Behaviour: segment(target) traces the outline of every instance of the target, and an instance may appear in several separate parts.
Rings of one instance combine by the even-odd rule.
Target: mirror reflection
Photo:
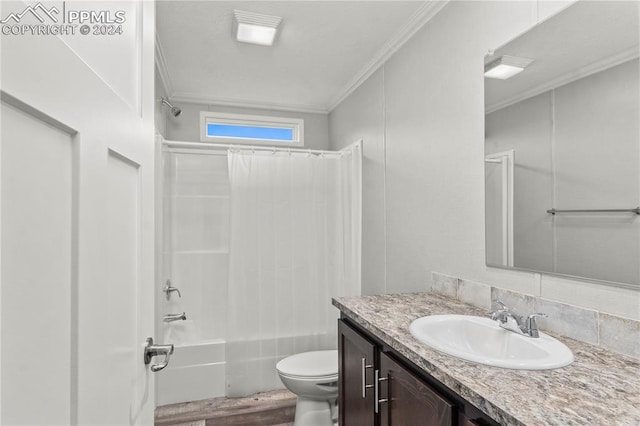
[[[522,269],[599,280],[626,285],[640,285],[640,115],[638,1],[578,2],[487,56],[485,60],[485,133],[486,259],[489,266]]]

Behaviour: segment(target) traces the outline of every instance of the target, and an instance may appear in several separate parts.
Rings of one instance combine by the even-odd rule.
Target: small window
[[[218,113],[206,111],[201,111],[201,142],[208,142],[257,145],[266,145],[300,147],[304,146],[303,139],[304,132],[302,119]]]

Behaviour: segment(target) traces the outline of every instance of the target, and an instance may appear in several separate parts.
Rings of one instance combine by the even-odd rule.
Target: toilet
[[[287,357],[277,363],[276,368],[284,386],[297,396],[294,426],[330,426],[337,425],[337,407],[336,402],[338,395],[338,355],[337,350],[326,350],[301,353]]]

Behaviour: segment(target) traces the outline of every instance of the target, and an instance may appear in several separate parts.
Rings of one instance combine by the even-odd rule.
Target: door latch
[[[170,357],[174,350],[174,344],[162,345],[154,345],[153,338],[147,337],[144,352],[144,361],[145,365],[151,364],[151,359],[156,356],[164,355],[165,357],[164,361],[160,363],[156,364],[152,364],[150,368],[152,372],[157,372],[163,369],[168,365]]]

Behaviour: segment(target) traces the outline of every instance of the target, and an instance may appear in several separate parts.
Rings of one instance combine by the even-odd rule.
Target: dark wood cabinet
[[[454,420],[455,405],[441,396],[425,383],[388,355],[381,352],[380,357],[380,379],[379,386],[380,390],[379,409],[382,426],[401,425],[418,425],[451,426]]]
[[[339,350],[339,387],[340,391],[338,404],[340,425],[377,425],[374,410],[374,391],[373,384],[377,353],[376,346],[341,320],[338,324]]]
[[[498,424],[446,387],[375,337],[343,317],[338,323],[339,369],[339,421],[341,426],[485,426],[497,426]]]
[[[459,426],[481,426],[482,424],[473,420],[468,419],[466,416],[462,415],[460,415],[459,420]]]

